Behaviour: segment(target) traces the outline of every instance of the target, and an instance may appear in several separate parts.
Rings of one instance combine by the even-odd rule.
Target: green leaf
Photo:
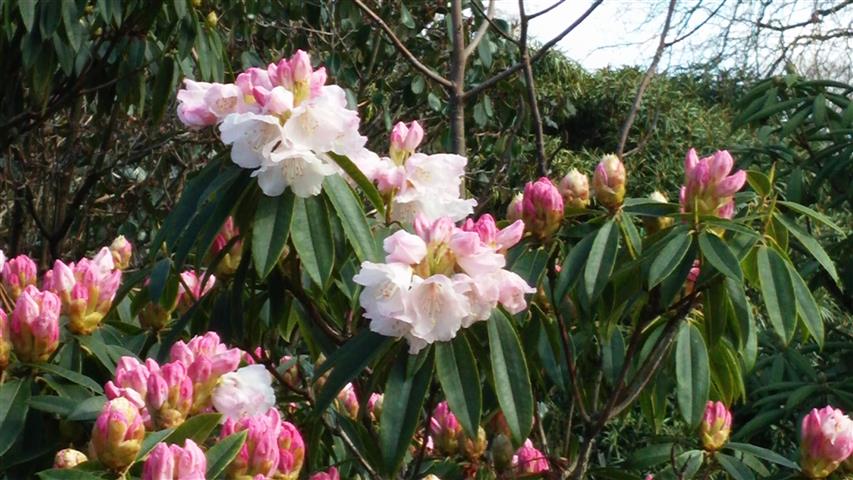
[[[91,421],[96,419],[103,409],[106,402],[106,396],[98,395],[86,399],[78,403],[74,409],[68,415],[67,419],[73,421]]]
[[[648,278],[649,288],[652,288],[669,276],[673,272],[690,249],[692,242],[692,236],[685,233],[678,233],[661,248],[651,265],[649,269]]]
[[[206,451],[207,468],[205,477],[211,479],[220,478],[226,468],[237,455],[245,442],[247,434],[246,430],[230,435],[223,439],[218,441],[210,448]]]
[[[195,415],[189,418],[179,426],[175,428],[174,432],[168,437],[169,443],[182,445],[186,439],[190,439],[198,444],[202,444],[209,436],[219,423],[222,418],[222,414],[218,413],[208,413]]]
[[[29,402],[31,395],[31,381],[27,379],[14,379],[0,385],[0,457],[4,454],[18,439],[24,427],[29,408]]]
[[[340,219],[346,236],[359,260],[379,261],[381,257],[376,242],[368,225],[367,220],[360,202],[344,179],[338,175],[326,176],[323,190],[335,209],[336,213]]]
[[[792,282],[797,309],[799,316],[803,321],[804,325],[809,333],[815,340],[819,347],[823,348],[824,340],[824,327],[822,318],[816,302],[808,286],[792,264],[788,264],[789,272]]]
[[[495,309],[488,323],[488,332],[491,362],[495,391],[499,404],[507,422],[515,444],[520,445],[527,437],[532,427],[533,419],[533,399],[531,385],[525,357],[518,337],[508,317],[502,311]]]
[[[142,461],[148,454],[158,443],[166,441],[174,432],[174,429],[166,429],[147,433],[143,440],[141,448],[136,457],[135,461]]]
[[[744,452],[773,463],[795,470],[799,470],[799,466],[794,462],[788,459],[783,456],[772,451],[755,445],[735,442],[728,442],[725,447],[737,451]]]
[[[746,370],[750,370],[754,365],[757,355],[757,332],[751,306],[750,305],[745,294],[743,284],[730,279],[725,279],[724,281],[733,310],[735,316],[738,322],[738,327],[740,334],[740,352],[744,359],[745,366]]]
[[[464,334],[458,336],[449,342],[440,342],[436,344],[436,372],[450,407],[470,437],[476,439],[480,421],[482,402],[481,385],[476,361],[470,346]]]
[[[772,186],[769,177],[762,172],[751,170],[747,170],[747,180],[750,186],[761,196],[766,196],[772,191]]]
[[[782,205],[807,216],[831,228],[841,235],[846,235],[844,230],[837,225],[827,216],[799,203],[778,200],[777,204]]]
[[[750,469],[742,462],[734,457],[717,452],[714,457],[727,473],[735,480],[754,480],[754,475]]]
[[[321,287],[327,285],[334,263],[334,257],[333,240],[327,212],[323,199],[319,197],[296,198],[294,203],[293,218],[293,225],[290,231],[290,235],[303,268],[317,285]]]
[[[349,176],[360,188],[377,211],[378,215],[384,217],[385,215],[385,206],[381,196],[374,183],[367,178],[364,174],[348,157],[339,155],[332,152],[327,153]]]
[[[28,32],[31,31],[34,23],[35,11],[37,0],[19,0],[17,3],[25,27]]]
[[[418,366],[419,357],[403,354],[399,355],[389,375],[386,385],[380,421],[379,440],[385,471],[389,479],[394,476],[411,444],[418,422],[425,396],[432,377],[433,365],[433,356],[431,351],[427,354],[427,360]]]
[[[610,278],[615,263],[619,240],[619,234],[613,220],[609,220],[599,229],[591,246],[584,272],[584,286],[588,297],[591,301],[597,298]]]
[[[103,394],[103,389],[99,383],[84,375],[53,364],[25,364],[31,368],[57,375],[86,388],[98,394]]]
[[[365,329],[353,337],[330,355],[327,359],[315,372],[315,378],[318,378],[331,368],[332,369],[322,389],[316,397],[315,412],[322,413],[333,401],[341,389],[357,375],[375,358],[384,350],[384,346],[391,343],[393,339]]]
[[[62,0],[62,5],[61,5],[63,25],[70,45],[75,52],[80,48],[82,40],[81,27],[79,20],[79,14],[75,0]]]
[[[72,399],[51,395],[35,395],[30,398],[29,403],[30,407],[34,409],[63,416],[66,416],[74,409],[78,402]]]
[[[171,260],[168,258],[164,258],[160,260],[152,267],[148,285],[149,298],[152,303],[158,303],[166,288],[167,281],[171,270]]]
[[[181,19],[187,15],[187,0],[174,0],[174,7],[177,18]]]
[[[675,360],[677,387],[676,391],[679,408],[685,421],[694,428],[699,425],[709,395],[710,383],[709,361],[704,339],[700,331],[690,323],[684,323],[678,333],[675,356]]]
[[[275,197],[270,197],[263,195],[260,199],[255,215],[252,230],[252,256],[256,271],[261,279],[265,279],[274,268],[286,247],[294,211],[295,198],[291,190],[287,189],[282,195]]]
[[[560,304],[562,300],[568,293],[580,277],[581,270],[589,256],[590,249],[596,236],[596,232],[592,232],[571,248],[562,265],[561,270],[554,288],[554,299],[557,304]]]
[[[727,277],[739,282],[743,282],[743,277],[739,262],[734,254],[724,241],[714,234],[704,232],[699,235],[699,243],[700,249],[706,260],[718,271]]]
[[[614,385],[621,370],[624,364],[625,350],[624,339],[619,329],[614,329],[609,340],[602,345],[602,367],[606,378],[610,385]]]
[[[480,42],[477,47],[479,58],[485,68],[490,68],[492,64],[493,60],[492,52],[491,43],[488,38],[483,38]]]
[[[175,89],[175,83],[177,78],[176,71],[176,62],[171,56],[165,56],[160,64],[154,83],[152,91],[152,100],[151,119],[152,123],[157,123],[161,121],[165,112],[167,107],[171,104],[170,98]]]
[[[836,283],[840,282],[836,268],[828,254],[816,239],[798,225],[792,220],[778,213],[774,213],[774,218],[779,221],[818,262],[835,281]]]
[[[76,469],[50,469],[37,473],[38,477],[43,480],[103,480],[103,477],[94,473]]]
[[[793,337],[796,326],[796,303],[794,295],[794,289],[786,262],[775,250],[762,245],[757,252],[757,266],[762,295],[767,309],[769,319],[773,327],[787,345]]]

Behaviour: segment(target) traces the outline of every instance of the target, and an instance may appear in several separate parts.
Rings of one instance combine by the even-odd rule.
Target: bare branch
[[[707,18],[700,23],[695,27],[685,34],[677,38],[670,42],[667,42],[666,46],[668,47],[678,43],[684,40],[692,35],[706,24],[712,19],[717,16],[722,7],[725,5],[727,0],[722,0],[720,4],[709,14]]]
[[[501,28],[494,20],[494,19],[489,17],[476,2],[472,2],[471,5],[479,13],[484,16],[484,18],[500,36],[514,44],[518,45],[518,40],[514,38]]]
[[[492,24],[492,20],[494,13],[495,0],[490,0],[483,20],[471,41],[464,49],[464,54],[466,58],[470,56],[484,37],[490,24]]]
[[[669,31],[674,10],[676,4],[676,0],[670,0],[664,25],[660,37],[659,43],[652,61],[645,73],[639,86],[627,118],[622,128],[616,154],[622,159],[629,132],[635,120],[645,91],[655,73],[658,64],[667,46],[666,37]]]
[[[388,25],[374,12],[360,0],[353,0],[355,4],[383,30],[397,49],[407,60],[413,67],[421,72],[428,78],[445,87],[452,87],[453,83],[419,61],[414,55],[402,42]]]
[[[540,11],[526,16],[527,20],[532,20],[540,16],[549,12],[560,5],[566,1],[564,0],[559,0],[552,5]]]
[[[842,10],[853,3],[853,0],[844,0],[843,2],[827,9],[819,9],[814,11],[808,20],[807,20],[793,24],[779,26],[761,22],[760,20],[755,23],[757,27],[765,28],[777,31],[783,31],[802,27],[821,22],[821,18],[832,14]]]
[[[575,21],[559,34],[541,46],[534,55],[530,57],[530,63],[533,64],[544,56],[550,49],[578,26],[601,4],[603,0],[595,0],[591,6],[579,17]],[[518,62],[470,89],[464,93],[464,98],[467,99],[475,96],[524,68],[524,62]]]

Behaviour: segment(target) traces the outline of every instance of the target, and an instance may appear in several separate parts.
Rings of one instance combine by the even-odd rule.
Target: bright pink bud
[[[160,428],[172,428],[182,424],[191,410],[193,399],[193,383],[187,374],[186,367],[180,362],[171,362],[161,367],[159,371],[150,373],[147,384],[146,403],[154,425]]]
[[[383,243],[384,250],[389,254],[386,257],[386,262],[398,262],[410,265],[418,264],[427,255],[427,246],[423,239],[404,230],[399,230],[386,238]]]
[[[534,447],[531,441],[527,439],[522,446],[516,452],[512,460],[512,465],[516,472],[521,475],[528,474],[532,474],[550,471],[550,466],[548,460],[543,453]]]
[[[217,275],[228,276],[233,275],[236,271],[242,257],[242,240],[233,240],[241,234],[234,224],[233,217],[229,216],[214,239],[208,256],[211,260],[219,258],[216,271]],[[228,247],[228,252],[222,252]]]
[[[10,340],[10,334],[8,320],[6,313],[0,307],[0,374],[8,366],[11,352],[12,350],[12,344]]]
[[[292,424],[286,421],[281,421],[281,429],[278,437],[279,455],[279,463],[278,467],[279,475],[288,480],[297,479],[301,470],[304,461],[305,447],[303,439],[297,428]]]
[[[279,463],[279,447],[278,442],[282,423],[279,411],[272,407],[265,415],[257,415],[236,420],[230,417],[226,419],[221,431],[221,438],[242,431],[247,431],[247,438],[237,455],[228,468],[230,475],[239,478],[249,478],[258,475],[269,477],[276,473]]]
[[[689,271],[685,284],[685,288],[686,294],[691,294],[695,286],[696,282],[701,272],[699,260],[694,260],[692,267]]]
[[[113,258],[113,261],[117,269],[124,270],[130,265],[133,249],[132,244],[122,235],[120,235],[114,239],[109,248]]]
[[[401,166],[409,156],[416,151],[417,148],[423,140],[424,130],[417,121],[413,121],[408,126],[402,122],[398,122],[391,131],[389,154],[394,163]]]
[[[214,286],[216,282],[216,278],[212,274],[208,276],[203,273],[198,273],[192,270],[188,270],[181,273],[181,282],[179,282],[177,300],[178,310],[182,313],[186,312],[200,299],[208,293]]]
[[[473,231],[477,233],[484,244],[495,249],[497,251],[503,253],[520,241],[524,231],[524,224],[522,220],[517,220],[503,229],[498,230],[495,220],[490,214],[484,214],[475,222],[470,218],[462,225],[462,230],[467,231]]]
[[[186,439],[183,447],[176,445],[167,445],[161,442],[154,447],[144,463],[142,478],[144,480],[204,480],[206,471],[206,457],[197,444],[190,439]]]
[[[450,410],[446,401],[442,401],[436,407],[433,412],[430,422],[429,434],[433,441],[436,448],[448,455],[454,455],[459,449],[464,438],[463,429],[456,416]]]
[[[312,474],[309,480],[340,480],[339,471],[334,467],[330,467],[327,471],[323,472],[319,472]]]
[[[626,177],[626,170],[620,159],[615,155],[605,155],[595,169],[593,177],[593,189],[597,202],[611,210],[615,210],[621,205],[625,195]]]
[[[559,227],[563,216],[564,208],[563,198],[550,179],[543,177],[535,182],[528,182],[525,187],[522,205],[522,216],[526,229],[543,240],[549,238]]]
[[[732,417],[731,413],[723,403],[719,401],[716,402],[708,401],[705,409],[700,427],[700,432],[702,443],[704,449],[711,452],[716,451],[723,447],[728,440],[731,430]]]
[[[0,277],[3,285],[14,301],[20,296],[27,286],[35,285],[37,280],[37,267],[34,261],[28,255],[20,255],[4,263]]]
[[[92,456],[105,466],[116,471],[122,470],[132,463],[140,450],[145,431],[138,405],[133,404],[128,398],[121,397],[108,401],[96,421],[92,431],[90,448]]]
[[[196,82],[189,79],[184,79],[184,87],[178,91],[177,96],[178,103],[177,114],[180,121],[185,125],[192,128],[199,128],[216,124],[219,119],[211,110],[205,100],[206,95],[213,84],[202,82]]]
[[[574,209],[584,209],[589,203],[590,198],[589,181],[587,175],[580,173],[577,169],[573,168],[563,178],[560,182],[559,190],[564,200],[566,207]]]
[[[384,399],[384,395],[379,393],[373,392],[368,400],[367,406],[369,415],[372,421],[378,422],[381,417],[382,408]]]
[[[690,149],[685,159],[685,182],[680,193],[680,201],[683,212],[695,212],[701,215],[712,215],[724,218],[732,218],[734,211],[734,194],[742,188],[746,180],[746,172],[741,170],[729,175],[734,162],[730,154],[726,151],[717,151],[714,155],[700,159],[694,149]]]
[[[448,217],[441,217],[431,222],[429,219],[421,214],[418,214],[414,221],[414,228],[417,235],[419,236],[430,246],[449,242],[451,236],[456,229],[453,221]]]
[[[344,387],[338,394],[335,403],[338,410],[352,419],[356,419],[358,417],[359,407],[359,402],[354,387],[352,383],[348,383]]]
[[[159,371],[159,366],[153,359],[146,359],[144,364],[135,358],[128,356],[124,356],[119,359],[116,367],[113,381],[108,382],[106,389],[108,398],[114,398],[118,396],[121,389],[131,389],[135,391],[143,398],[146,396],[147,390],[148,379],[151,373]]]
[[[66,448],[57,452],[54,458],[54,468],[63,469],[71,469],[84,462],[88,461],[87,457],[83,452],[70,448]]]
[[[289,60],[292,76],[294,82],[301,82],[308,81],[313,72],[310,57],[306,52],[300,49],[295,52]]]
[[[77,281],[74,270],[75,266],[74,263],[66,264],[59,259],[54,262],[53,268],[45,273],[43,281],[43,289],[51,291],[58,295],[63,305],[63,311],[67,313],[67,308],[70,303],[71,291]]]
[[[152,449],[144,463],[142,477],[143,480],[163,480],[172,479],[174,474],[175,460],[171,450],[166,443],[160,442]]]
[[[829,406],[819,409],[812,409],[810,413],[803,418],[801,430],[801,465],[803,473],[810,478],[817,479],[824,478],[834,471],[847,458],[853,453],[853,421],[840,410]]]
[[[523,193],[517,193],[512,199],[509,204],[507,208],[506,216],[507,220],[512,221],[516,221],[522,218],[523,214]]]
[[[61,309],[60,299],[54,293],[47,291],[40,291],[30,284],[19,296],[15,306],[10,324],[10,337],[16,354],[19,360],[26,362],[41,362],[46,361],[58,346],[59,338],[59,317]]]
[[[222,374],[235,371],[240,363],[242,352],[236,348],[229,348],[224,344],[220,342],[218,335],[214,332],[208,332],[204,335],[194,337],[187,343],[181,341],[175,342],[170,351],[170,361],[182,363],[187,369],[187,373],[193,383],[193,405],[190,413],[198,413],[210,407],[212,392]]]

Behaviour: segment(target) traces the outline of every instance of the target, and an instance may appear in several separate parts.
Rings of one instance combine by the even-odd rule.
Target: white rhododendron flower
[[[469,219],[459,229],[448,216],[432,221],[420,212],[415,219],[415,235],[401,229],[385,239],[383,246],[387,254],[384,263],[363,262],[353,281],[364,287],[359,298],[373,332],[408,340],[410,353],[414,354],[431,343],[452,340],[461,328],[465,328],[478,321],[487,320],[499,303],[513,314],[526,308],[525,295],[536,291],[518,275],[505,269],[504,252],[520,240],[524,227],[520,220],[499,231],[492,217],[486,214],[475,222]]]
[[[235,420],[246,417],[264,414],[275,405],[276,400],[274,391],[272,387],[272,377],[263,365],[255,365],[247,366],[221,376],[218,384],[212,393],[212,402],[215,409],[226,417]]]

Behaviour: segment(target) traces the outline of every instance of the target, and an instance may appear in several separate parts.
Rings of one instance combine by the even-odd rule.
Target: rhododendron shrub
[[[686,153],[683,188],[640,198],[656,186],[635,186],[629,161],[606,154],[592,171],[574,168],[515,186],[511,203],[478,205],[465,189],[466,157],[429,149],[430,125],[421,121],[396,122],[374,153],[361,133],[358,109],[307,52],[299,52],[235,74],[230,83],[208,83],[185,79],[177,95],[177,116],[193,139],[215,152],[188,183],[168,218],[142,253],[121,237],[94,255],[74,262],[59,259],[45,272],[30,257],[0,258],[0,366],[3,370],[0,411],[0,439],[20,438],[24,426],[55,425],[60,438],[26,466],[46,478],[61,478],[63,469],[110,478],[623,478],[731,475],[742,479],[771,467],[773,474],[796,470],[815,479],[845,467],[851,444],[850,419],[837,409],[814,410],[803,421],[801,458],[788,457],[738,439],[740,402],[749,395],[744,379],[756,364],[760,341],[784,349],[793,342],[824,343],[824,328],[814,297],[792,260],[806,253],[836,278],[834,263],[801,223],[829,221],[815,211],[785,200],[772,172],[743,171],[729,152]],[[657,460],[620,459],[605,465],[601,454],[609,427],[628,412],[654,430],[665,424],[676,439]],[[26,444],[16,440],[0,449],[20,456]]]

